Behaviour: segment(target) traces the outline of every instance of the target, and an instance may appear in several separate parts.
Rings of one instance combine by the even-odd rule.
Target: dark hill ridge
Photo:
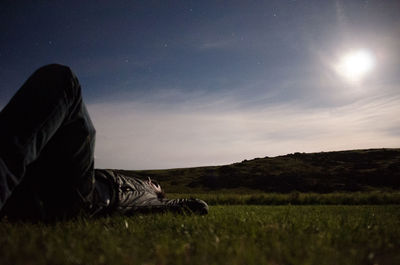
[[[308,192],[358,191],[377,190],[398,190],[400,186],[400,149],[369,149],[367,150],[358,150],[314,153],[297,153],[274,157],[258,158],[228,165],[191,168],[171,169],[167,170],[121,171],[129,175],[141,177],[149,176],[160,181],[167,192],[206,192],[216,190],[242,190],[247,191],[254,190],[268,192],[289,192],[293,191]]]

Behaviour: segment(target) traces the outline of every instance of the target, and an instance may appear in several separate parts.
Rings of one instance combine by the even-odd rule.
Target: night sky
[[[226,164],[256,157],[273,156],[296,152],[313,152],[367,148],[400,148],[400,0],[372,1],[298,1],[169,1],[15,1],[5,0],[0,7],[0,108],[4,107],[7,102],[34,70],[45,64],[58,63],[70,66],[81,81],[84,98],[97,131],[96,166],[104,168],[147,169]]]

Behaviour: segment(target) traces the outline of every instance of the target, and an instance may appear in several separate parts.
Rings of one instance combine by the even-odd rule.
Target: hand
[[[162,189],[160,185],[157,183],[152,181],[150,177],[149,176],[147,182],[156,192],[157,193],[162,193]]]

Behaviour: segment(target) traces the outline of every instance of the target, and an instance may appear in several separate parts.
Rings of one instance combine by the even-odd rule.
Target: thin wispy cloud
[[[123,168],[129,169],[162,168],[223,164],[259,157],[279,155],[294,152],[316,152],[321,151],[379,147],[392,147],[394,142],[400,144],[398,135],[393,132],[393,124],[400,124],[400,97],[389,99],[372,99],[357,102],[343,107],[331,108],[318,108],[306,110],[299,106],[287,104],[277,105],[265,108],[243,109],[234,111],[226,106],[220,109],[216,103],[212,108],[200,110],[195,107],[191,109],[192,103],[186,102],[181,108],[169,109],[152,108],[151,104],[142,104],[138,102],[125,103],[117,105],[105,103],[89,105],[89,111],[97,128],[96,164],[100,167]],[[178,109],[185,109],[184,113]]]

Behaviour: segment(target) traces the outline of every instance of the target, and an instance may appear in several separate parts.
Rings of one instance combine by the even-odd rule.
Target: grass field
[[[214,193],[213,193],[167,194],[168,198],[193,197],[201,199],[212,205],[289,205],[287,204],[296,205],[377,205],[400,204],[400,192],[396,191],[388,192],[377,191],[365,192],[339,192],[322,194],[320,193],[302,193],[298,192],[284,193],[266,193],[254,192],[250,194],[248,193],[233,193],[230,191],[219,191]]]
[[[158,181],[167,192],[180,193],[218,192],[224,190],[236,193],[237,189],[247,192],[287,193],[294,191],[320,193],[349,192],[366,192],[374,190],[378,191],[399,190],[400,186],[399,180],[400,176],[400,148],[394,149],[374,149],[311,153],[297,153],[274,157],[257,158],[227,165],[157,170],[119,170],[123,174],[146,179],[150,177]]]
[[[209,216],[179,216],[171,214],[153,215],[140,215],[129,217],[117,216],[92,220],[82,219],[51,224],[10,223],[4,220],[0,221],[0,264],[228,264],[388,264],[400,264],[400,205],[364,206],[262,206],[239,205],[235,206],[211,206]]]

